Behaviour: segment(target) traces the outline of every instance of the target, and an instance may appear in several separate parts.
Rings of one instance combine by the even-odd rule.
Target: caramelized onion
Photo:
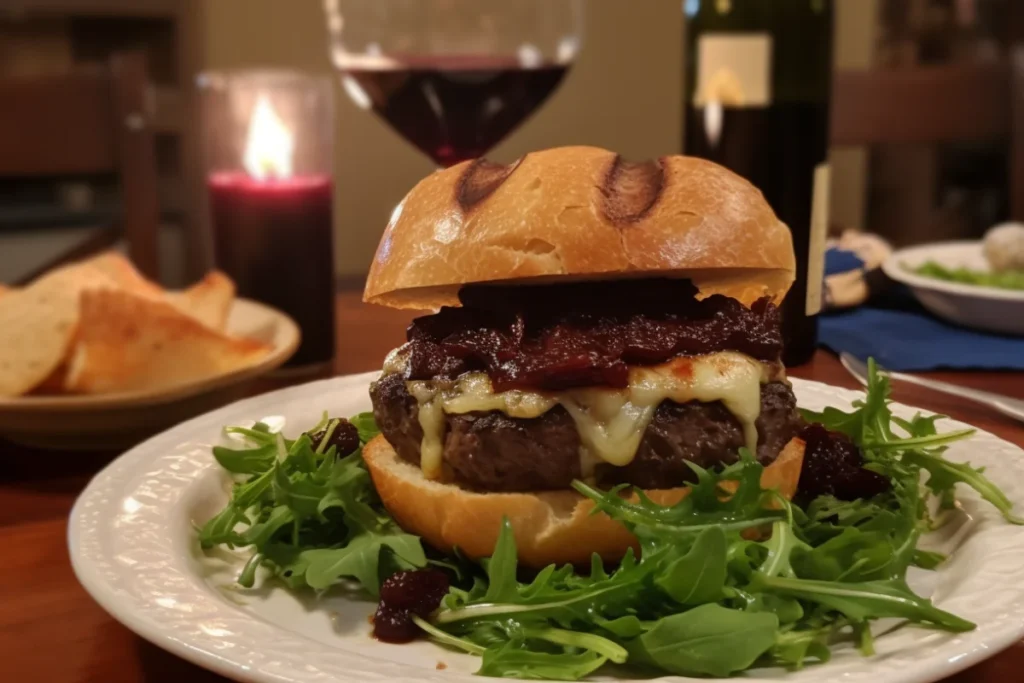
[[[768,299],[759,300],[749,309],[734,299],[717,295],[698,301],[696,288],[688,281],[662,278],[529,286],[476,285],[465,287],[460,294],[462,308],[443,308],[439,313],[415,319],[408,331],[409,379],[453,378],[470,371],[486,371],[497,391],[516,389],[554,390],[584,386],[626,387],[630,365],[656,365],[676,357],[735,350],[763,361],[778,361],[782,348],[778,311]]]

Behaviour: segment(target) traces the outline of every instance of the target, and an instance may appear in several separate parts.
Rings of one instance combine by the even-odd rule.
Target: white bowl
[[[931,260],[947,268],[965,267],[975,270],[989,270],[989,265],[983,253],[981,241],[958,241],[924,245],[900,250],[891,255],[883,265],[884,272],[892,279],[908,286],[921,304],[936,316],[964,326],[1011,335],[1024,336],[1024,291],[957,283],[918,274],[913,270]]]

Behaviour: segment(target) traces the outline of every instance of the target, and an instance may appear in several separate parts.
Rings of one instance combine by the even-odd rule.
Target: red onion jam
[[[419,636],[421,632],[419,628],[412,620],[413,615],[426,618],[438,607],[449,589],[449,578],[444,572],[436,569],[400,571],[384,581],[381,587],[381,599],[373,619],[374,627],[373,637],[384,642],[393,643],[407,643]]]
[[[629,365],[658,365],[678,356],[688,356],[733,350],[763,361],[777,362],[783,349],[777,308],[765,297],[747,308],[735,300],[718,294],[698,301],[696,288],[690,281],[660,278],[526,286],[475,285],[464,287],[460,293],[462,308],[443,308],[439,313],[415,319],[408,331],[409,379],[453,378],[470,371],[487,372],[496,390],[523,389],[553,390],[583,386],[626,387]]]
[[[841,500],[852,500],[871,497],[890,489],[890,481],[880,474],[864,469],[865,460],[858,447],[844,434],[828,430],[820,424],[815,423],[804,428],[798,436],[805,441],[806,447],[798,487],[798,500],[808,502],[821,495],[831,495]]]

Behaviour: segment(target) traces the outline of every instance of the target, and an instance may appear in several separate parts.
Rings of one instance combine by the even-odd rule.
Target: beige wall
[[[587,0],[586,38],[577,62],[561,88],[541,110],[492,154],[494,158],[510,161],[528,150],[568,144],[589,144],[607,147],[634,159],[679,152],[681,132],[681,43],[682,21],[679,0]],[[337,258],[341,274],[364,273],[393,206],[418,179],[432,170],[432,164],[370,113],[357,109],[338,87],[337,166]],[[207,68],[276,66],[328,73],[330,68],[320,0],[210,0],[204,1]]]

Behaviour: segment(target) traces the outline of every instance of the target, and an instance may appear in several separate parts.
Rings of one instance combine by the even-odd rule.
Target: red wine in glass
[[[542,64],[528,69],[515,59],[502,60],[488,57],[443,57],[435,59],[402,60],[379,68],[347,67],[343,75],[345,88],[356,102],[370,107],[400,134],[443,167],[484,155],[524,121],[551,95],[561,82],[568,68],[567,64]]]

